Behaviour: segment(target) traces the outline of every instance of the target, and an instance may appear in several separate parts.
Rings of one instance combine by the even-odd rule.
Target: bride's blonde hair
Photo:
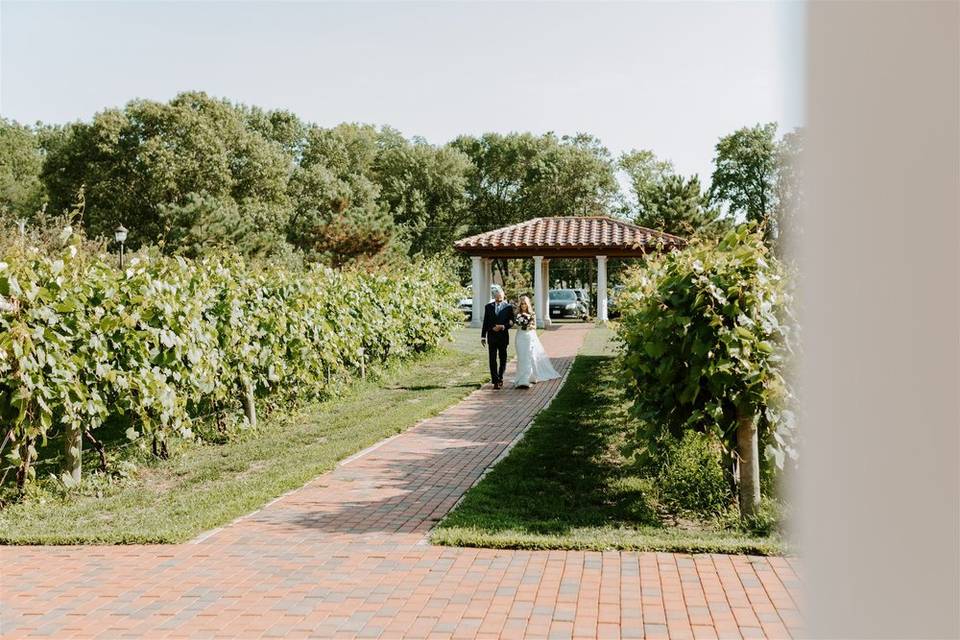
[[[531,315],[535,315],[534,314],[531,302],[528,296],[521,296],[519,304],[519,313],[527,313]]]

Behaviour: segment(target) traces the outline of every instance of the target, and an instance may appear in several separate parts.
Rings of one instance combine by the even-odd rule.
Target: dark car
[[[550,318],[569,318],[578,319],[586,321],[589,315],[587,308],[573,289],[553,289],[549,291],[549,312]]]

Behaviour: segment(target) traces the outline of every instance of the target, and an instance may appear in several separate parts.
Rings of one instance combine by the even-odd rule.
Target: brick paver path
[[[509,446],[537,412],[551,400],[561,381],[552,381],[526,391],[481,389],[435,418],[423,422],[258,511],[189,544],[170,546],[66,547],[0,547],[0,632],[4,637],[203,638],[302,637],[341,638],[641,638],[786,637],[798,628],[796,568],[785,558],[660,553],[486,550],[433,547],[425,542],[426,532]],[[567,324],[542,336],[561,373],[566,371],[588,328]]]

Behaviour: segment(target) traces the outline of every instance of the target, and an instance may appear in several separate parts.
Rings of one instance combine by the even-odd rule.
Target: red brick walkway
[[[526,391],[481,389],[447,411],[383,443],[258,511],[186,545],[168,546],[0,548],[0,633],[3,637],[202,638],[308,637],[331,638],[641,638],[786,637],[799,626],[796,598],[798,579],[790,559],[737,556],[615,552],[505,551],[432,547],[425,542],[425,533],[508,447],[538,411],[552,399],[561,381],[552,381]],[[561,373],[566,371],[587,330],[580,325],[565,325],[542,339]]]

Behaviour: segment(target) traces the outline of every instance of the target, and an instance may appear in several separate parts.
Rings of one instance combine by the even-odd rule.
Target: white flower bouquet
[[[515,318],[517,326],[522,330],[527,331],[533,329],[535,326],[535,316],[531,313],[520,313]]]

